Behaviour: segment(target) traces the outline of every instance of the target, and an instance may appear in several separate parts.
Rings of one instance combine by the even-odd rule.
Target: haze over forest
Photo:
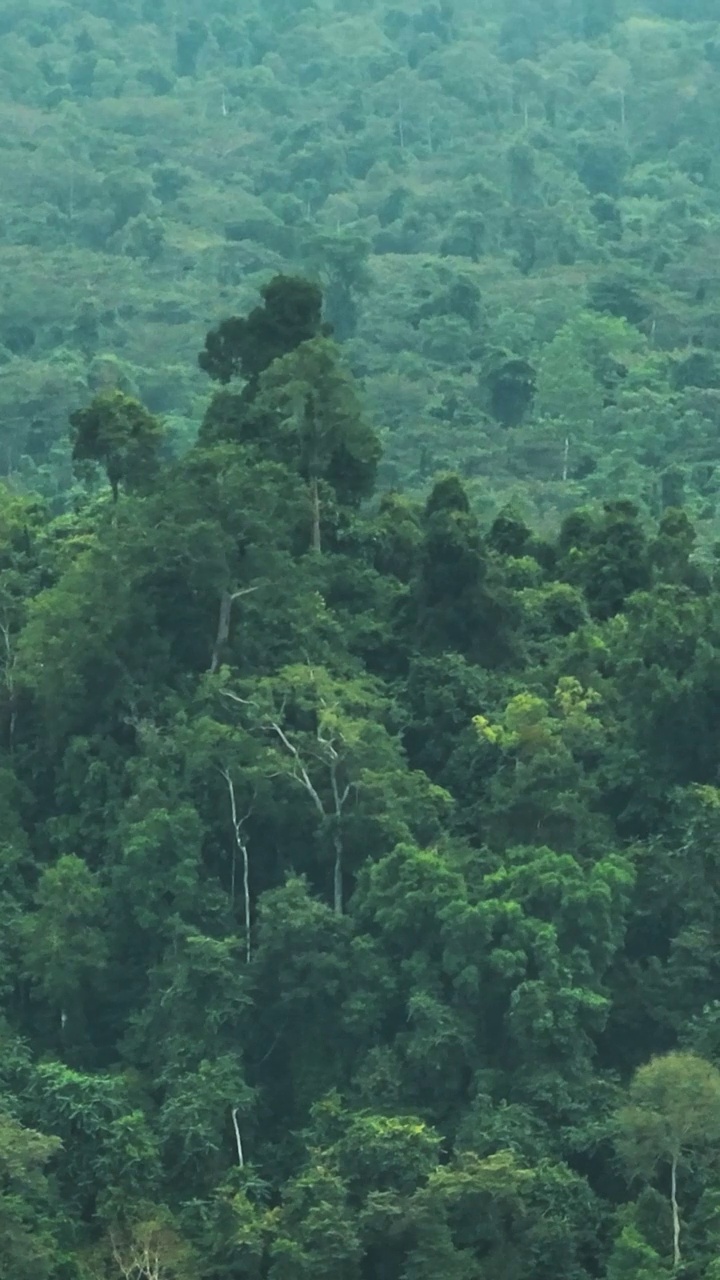
[[[2,0],[0,41],[0,1280],[720,1280],[720,152],[720,11],[716,0]]]

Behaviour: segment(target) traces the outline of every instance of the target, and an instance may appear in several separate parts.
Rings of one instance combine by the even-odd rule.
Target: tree
[[[631,594],[650,586],[651,578],[647,539],[638,508],[630,501],[607,501],[601,513],[591,509],[575,511],[563,522],[558,543],[559,559],[557,576],[573,584],[582,585],[594,617],[607,618],[617,613]]]
[[[538,414],[563,421],[569,434],[582,439],[601,426],[603,409],[613,400],[628,373],[628,367],[636,361],[644,346],[643,340],[625,319],[606,314],[599,315],[583,312],[573,320],[566,323],[546,347],[539,362],[535,408]]]
[[[252,1111],[253,1093],[246,1082],[241,1048],[248,1037],[245,1013],[250,1004],[247,973],[240,961],[243,949],[235,935],[215,939],[179,925],[164,954],[150,972],[147,996],[133,1016],[126,1040],[128,1057],[151,1081],[158,1103],[157,1126],[166,1176],[187,1195],[190,1189],[198,1195],[208,1194],[221,1172],[234,1164],[242,1167],[246,1155],[241,1133],[245,1118]]]
[[[255,999],[253,1015],[257,1061],[256,1071],[266,1113],[305,1119],[309,1107],[338,1083],[350,1044],[340,1014],[352,975],[352,923],[348,915],[340,915],[313,893],[306,878],[289,875],[281,886],[269,890],[259,898],[252,972]]]
[[[87,1215],[101,1221],[113,1218],[157,1190],[160,1174],[157,1142],[139,1102],[138,1083],[129,1072],[116,1074],[75,1070],[56,1060],[46,1058],[32,1073],[27,1085],[27,1101],[45,1130],[61,1140],[64,1155],[55,1175],[65,1209],[71,1217]]]
[[[512,355],[505,351],[497,351],[490,356],[486,363],[485,382],[488,388],[490,409],[494,418],[505,428],[518,427],[532,406],[536,388],[536,372],[527,360]]]
[[[340,341],[353,335],[357,327],[358,311],[357,297],[368,292],[372,279],[368,264],[371,242],[361,231],[351,225],[341,228],[334,232],[326,231],[319,232],[314,235],[306,250],[308,262],[323,281],[326,311],[335,334]]]
[[[668,1272],[656,1250],[644,1239],[637,1226],[631,1221],[625,1225],[615,1242],[608,1263],[607,1276],[609,1280],[666,1280]]]
[[[129,1221],[114,1225],[108,1232],[105,1241],[94,1253],[95,1274],[99,1280],[111,1276],[121,1280],[193,1280],[197,1274],[198,1260],[191,1246],[183,1237],[170,1211],[163,1206],[146,1205]]]
[[[54,1007],[64,1029],[69,1013],[75,1013],[77,1005],[82,1003],[83,991],[96,988],[108,959],[108,949],[103,927],[105,923],[105,899],[95,877],[83,860],[73,855],[65,855],[43,872],[36,894],[37,911],[24,917],[23,926],[25,967],[42,996]]]
[[[103,466],[112,490],[113,501],[117,502],[120,485],[124,483],[128,488],[143,489],[150,487],[157,472],[161,450],[165,439],[165,431],[161,423],[155,418],[135,399],[118,390],[99,393],[88,408],[72,413],[70,420],[74,432],[73,458],[76,462],[93,461]]]
[[[457,650],[467,657],[493,666],[510,652],[513,643],[508,625],[511,619],[510,600],[493,574],[478,522],[458,477],[448,476],[437,481],[426,503],[423,540],[413,592],[417,634],[423,647],[431,652]]]
[[[250,698],[242,697],[226,686],[220,693],[240,707],[249,726],[265,739],[265,769],[268,775],[299,787],[314,811],[323,843],[328,840],[332,849],[332,900],[337,915],[343,913],[344,897],[346,835],[350,813],[356,808],[366,780],[378,766],[387,766],[394,754],[391,740],[381,721],[383,706],[369,681],[335,679],[328,671],[296,665],[285,667],[277,676],[258,682]]]
[[[618,1113],[618,1146],[630,1169],[650,1181],[659,1167],[670,1165],[670,1195],[672,1214],[672,1250],[675,1269],[681,1264],[681,1222],[678,1201],[678,1170],[680,1165],[691,1161],[702,1148],[720,1139],[720,1071],[707,1061],[691,1053],[676,1051],[654,1059],[638,1069],[630,1085],[627,1102]]]
[[[207,335],[204,351],[199,356],[200,366],[210,377],[226,385],[234,378],[243,377],[253,390],[258,377],[274,360],[291,352],[302,343],[310,340],[323,333],[322,312],[323,299],[320,287],[301,278],[281,275],[275,277],[261,289],[262,304],[254,309],[247,318],[234,317],[224,321]]]
[[[584,1271],[598,1225],[587,1184],[564,1165],[541,1158],[528,1164],[516,1150],[502,1147],[483,1158],[470,1148],[458,1151],[438,1165],[412,1195],[407,1210],[410,1249],[405,1274],[419,1280],[432,1280],[439,1275],[465,1280],[480,1273],[556,1275]]]
[[[276,360],[260,378],[253,413],[262,429],[267,429],[269,448],[301,474],[308,487],[312,517],[311,548],[317,552],[321,551],[321,485],[327,484],[340,503],[355,506],[373,490],[380,449],[378,437],[364,417],[353,380],[340,361],[338,347],[326,337],[300,344],[292,353]]]
[[[0,1275],[10,1280],[43,1280],[54,1273],[55,1259],[51,1230],[51,1190],[43,1168],[62,1147],[60,1140],[24,1127],[13,1117],[0,1110]]]
[[[350,1207],[347,1187],[336,1171],[317,1161],[287,1182],[271,1251],[270,1280],[358,1280],[362,1253],[356,1216]]]

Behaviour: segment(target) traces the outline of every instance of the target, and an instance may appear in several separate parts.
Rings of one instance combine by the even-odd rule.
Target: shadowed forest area
[[[720,1280],[720,523],[718,519],[720,398],[720,17],[716,0],[208,0],[4,0],[0,14],[0,264],[0,1280]]]

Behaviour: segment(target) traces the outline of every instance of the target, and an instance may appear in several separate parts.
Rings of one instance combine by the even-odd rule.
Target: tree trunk
[[[250,964],[251,956],[251,911],[249,877],[249,860],[247,842],[243,832],[243,826],[249,815],[242,819],[238,816],[234,785],[228,771],[224,769],[222,773],[227,785],[231,808],[231,814],[234,836],[233,859],[231,873],[231,901],[233,908],[235,903],[236,859],[236,850],[240,851],[242,859],[243,877],[244,918],[246,941],[246,962]]]
[[[673,1265],[676,1270],[681,1262],[680,1241],[680,1222],[677,1198],[677,1156],[673,1156],[671,1168],[671,1194],[673,1229]]]
[[[246,937],[246,961],[249,965],[251,958],[251,928],[250,905],[249,870],[249,862],[247,844],[243,839],[242,847],[243,869],[243,881],[244,913]]]
[[[213,651],[210,669],[210,674],[215,674],[219,667],[222,654],[229,638],[233,597],[230,592],[224,591],[221,600],[216,638]]]
[[[342,869],[343,857],[342,840],[340,830],[336,829],[334,836],[335,859],[334,864],[334,910],[337,915],[343,915],[343,886]]]
[[[312,534],[311,547],[314,552],[321,552],[320,503],[318,483],[317,477],[313,476],[310,483],[310,490],[312,509]]]
[[[241,1135],[238,1120],[238,1113],[237,1108],[233,1108],[231,1112],[236,1141],[237,1152],[238,1156],[238,1164],[241,1169],[244,1167],[244,1156]]]
[[[230,637],[230,632],[233,604],[239,599],[256,591],[258,587],[248,587],[234,592],[222,591],[217,630],[209,672],[214,675],[219,668],[224,651]]]

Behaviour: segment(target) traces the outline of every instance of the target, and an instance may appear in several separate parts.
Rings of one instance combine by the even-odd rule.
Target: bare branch
[[[251,594],[260,589],[258,585],[237,590],[231,594],[231,603],[238,599],[247,595]]]
[[[297,779],[304,787],[313,800],[316,808],[322,817],[326,817],[325,808],[319,795],[313,784],[296,748],[277,722],[272,722],[270,727],[277,735],[282,743],[294,758],[298,771]]]
[[[319,731],[316,736],[318,741],[326,750],[332,759],[337,759],[340,757],[335,745],[336,738],[324,738]]]
[[[258,706],[253,700],[247,700],[242,698],[238,695],[226,689],[219,690],[222,695],[243,706]]]

